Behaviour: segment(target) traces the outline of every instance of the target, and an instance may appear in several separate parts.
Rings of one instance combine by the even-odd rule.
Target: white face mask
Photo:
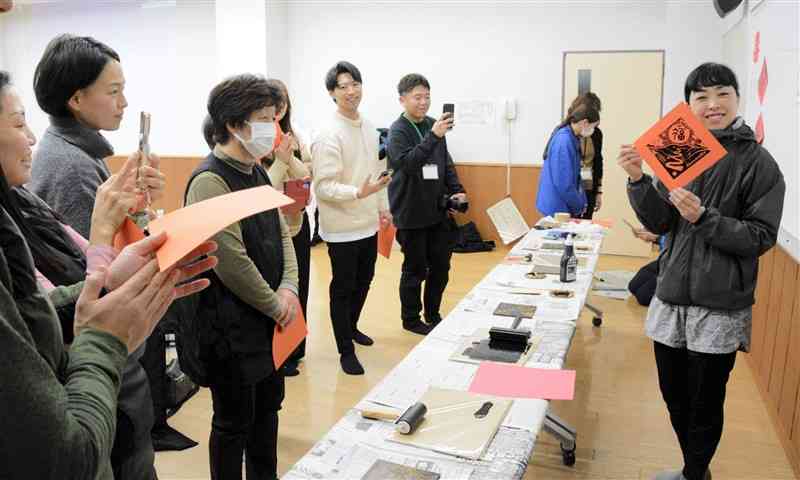
[[[254,158],[258,160],[272,152],[276,136],[276,130],[274,122],[248,122],[251,130],[250,140],[245,140],[235,132],[235,137],[240,141],[242,145]]]
[[[583,128],[581,132],[581,136],[585,138],[588,138],[592,136],[595,130],[595,127],[585,127],[587,128]]]

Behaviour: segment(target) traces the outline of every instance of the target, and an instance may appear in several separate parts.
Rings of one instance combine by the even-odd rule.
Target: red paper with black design
[[[727,151],[693,114],[686,103],[682,102],[646,132],[634,143],[634,147],[662,182],[670,190],[683,187],[705,171],[726,155]]]

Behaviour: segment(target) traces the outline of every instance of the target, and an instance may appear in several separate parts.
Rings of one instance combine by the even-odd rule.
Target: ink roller
[[[365,418],[393,421],[396,425],[396,432],[403,434],[412,434],[422,421],[427,412],[427,408],[422,402],[417,402],[409,407],[403,414],[398,417],[393,413],[384,411],[370,410],[361,410],[361,416]]]

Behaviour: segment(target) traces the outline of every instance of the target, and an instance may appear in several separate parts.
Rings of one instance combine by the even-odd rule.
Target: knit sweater
[[[382,171],[386,169],[386,160],[378,160],[378,132],[370,122],[361,117],[357,120],[352,120],[336,112],[331,119],[328,126],[312,145],[312,161],[314,173],[314,189],[319,207],[320,235],[326,242],[343,242],[359,240],[374,235],[379,227],[379,211],[389,211],[388,197],[385,189],[362,199],[357,199],[357,192],[366,179],[370,177],[375,180]]]
[[[30,190],[43,200],[64,219],[66,223],[72,227],[85,238],[89,238],[91,219],[97,188],[111,176],[104,159],[114,153],[112,147],[99,132],[82,125],[72,118],[64,118],[50,117],[51,124],[46,130],[36,151],[32,166]]]

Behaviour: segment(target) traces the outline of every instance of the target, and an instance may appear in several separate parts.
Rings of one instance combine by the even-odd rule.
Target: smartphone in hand
[[[450,116],[454,121],[454,117],[455,105],[452,103],[446,103],[444,104],[443,105],[443,111],[442,109],[443,114],[447,114],[447,113],[451,114]],[[452,129],[452,126],[449,128]]]

